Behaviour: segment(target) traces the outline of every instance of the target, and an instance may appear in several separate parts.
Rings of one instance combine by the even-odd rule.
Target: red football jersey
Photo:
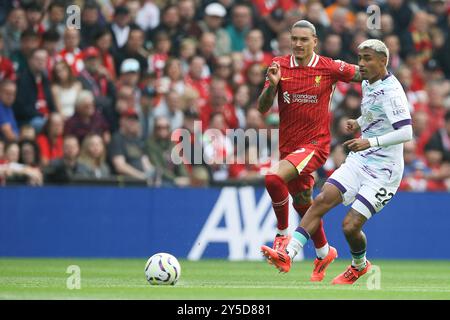
[[[281,69],[281,79],[277,87],[280,122],[279,135],[279,148],[281,155],[293,152],[303,146],[309,146],[323,150],[328,151],[331,138],[330,129],[330,101],[337,81],[350,82],[355,73],[355,66],[341,61],[318,55],[314,53],[307,66],[300,66],[292,55],[276,57],[271,61],[278,63]],[[269,81],[266,77],[265,87],[269,87]]]

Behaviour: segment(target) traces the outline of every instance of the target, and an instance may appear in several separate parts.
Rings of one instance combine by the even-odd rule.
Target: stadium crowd
[[[390,51],[389,70],[398,77],[409,97],[415,140],[405,145],[405,171],[401,189],[416,191],[450,191],[450,1],[356,0],[317,1],[311,0],[214,0],[181,0],[177,1],[147,0],[53,0],[13,0],[0,3],[0,184],[19,182],[34,185],[80,181],[139,181],[149,185],[202,186],[233,181],[262,181],[261,176],[277,156],[276,148],[269,148],[277,137],[270,134],[278,125],[277,105],[263,116],[256,109],[257,99],[264,84],[266,70],[274,56],[290,54],[289,26],[302,18],[316,25],[319,41],[317,53],[357,64],[357,45],[367,38],[383,39]],[[332,151],[324,167],[316,173],[319,184],[345,160],[346,152],[341,143],[350,138],[345,130],[345,119],[359,117],[360,84],[338,83],[332,101],[333,121],[331,125],[333,138]],[[245,163],[223,164],[220,160],[236,157],[236,148],[225,129],[267,129],[268,148],[246,143]],[[174,162],[172,152],[184,129],[192,133],[199,120],[203,132],[200,141],[203,161],[197,163],[182,153],[184,163]],[[378,20],[367,9],[369,5],[378,5],[381,13]],[[66,10],[73,3],[80,8],[80,26],[75,11]],[[196,151],[194,138],[192,150]]]

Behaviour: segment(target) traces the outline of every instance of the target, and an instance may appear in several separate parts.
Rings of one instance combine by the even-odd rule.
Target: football
[[[173,255],[166,253],[157,253],[150,257],[147,261],[145,268],[145,275],[148,282],[152,285],[175,285],[179,278],[181,273],[181,267],[177,259]]]

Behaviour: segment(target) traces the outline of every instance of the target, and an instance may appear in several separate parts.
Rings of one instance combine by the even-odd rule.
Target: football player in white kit
[[[362,230],[364,223],[383,208],[394,196],[400,184],[404,168],[403,155],[403,143],[412,139],[412,127],[407,98],[400,83],[386,68],[389,58],[389,51],[383,42],[373,39],[369,39],[360,44],[358,48],[359,68],[363,79],[362,88],[361,117],[355,120],[348,120],[347,129],[353,133],[361,129],[362,137],[344,142],[351,151],[344,164],[331,175],[307,212],[292,237],[285,251],[263,250],[264,256],[282,272],[288,272],[293,258],[319,226],[320,220],[327,212],[340,203],[347,205],[352,204],[350,209],[343,222],[343,230],[353,258],[352,263],[343,273],[334,278],[332,284],[352,284],[370,269],[370,263],[366,258],[366,237]]]

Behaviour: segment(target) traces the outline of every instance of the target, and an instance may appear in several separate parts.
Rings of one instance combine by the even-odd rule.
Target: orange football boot
[[[274,265],[280,272],[286,273],[290,270],[291,266],[291,259],[287,253],[286,251],[277,251],[267,246],[263,245],[261,248],[261,250],[263,254],[266,258],[269,263]]]
[[[276,251],[282,251],[284,252],[288,245],[291,238],[291,235],[284,236],[282,235],[277,235],[274,240],[272,249]]]
[[[320,259],[316,258],[314,262],[314,269],[311,275],[310,281],[315,282],[322,281],[325,276],[325,272],[327,267],[338,257],[337,251],[334,247],[330,246],[329,247],[329,251],[326,257],[322,259]]]
[[[333,279],[332,284],[348,284],[346,285],[352,284],[357,281],[360,277],[369,271],[371,267],[371,263],[367,260],[366,263],[366,267],[362,270],[358,270],[350,265],[345,272],[344,272]]]

